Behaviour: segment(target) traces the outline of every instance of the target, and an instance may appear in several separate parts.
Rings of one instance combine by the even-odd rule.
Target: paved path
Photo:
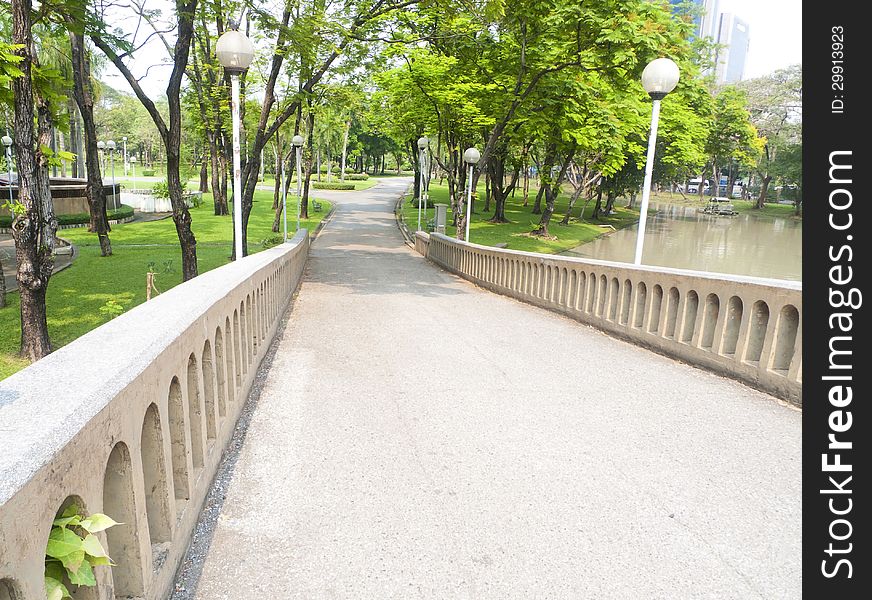
[[[198,599],[375,598],[631,598],[800,598],[801,414],[761,393],[609,337],[567,318],[482,290],[429,264],[404,246],[390,209],[407,181],[394,180],[346,197],[313,247],[307,273],[252,420],[216,528],[197,591]]]
[[[5,278],[7,291],[10,292],[17,289],[17,283],[16,276],[17,266],[14,242],[10,234],[0,234],[0,264]],[[72,262],[74,258],[74,254],[57,254],[55,258],[54,273],[67,268]]]

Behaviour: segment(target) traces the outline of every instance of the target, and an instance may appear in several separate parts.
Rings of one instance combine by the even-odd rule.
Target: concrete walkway
[[[197,599],[276,598],[572,598],[797,598],[801,596],[801,414],[754,390],[609,337],[567,318],[484,291],[431,265],[404,245],[391,214],[395,199],[409,183],[398,178],[338,200],[337,213],[314,244],[306,276],[248,430],[204,564]]]
[[[11,235],[0,233],[0,264],[5,277],[7,293],[18,289],[16,275],[17,267],[15,245]],[[54,268],[53,272],[56,273],[70,266],[75,257],[75,252],[70,253],[56,254]]]

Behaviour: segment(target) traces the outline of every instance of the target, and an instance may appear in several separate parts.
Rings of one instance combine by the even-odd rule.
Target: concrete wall
[[[123,524],[98,534],[117,566],[96,568],[98,588],[82,588],[73,594],[76,599],[167,598],[223,452],[231,436],[258,367],[301,276],[307,257],[310,238],[304,229],[292,241],[199,276],[118,317],[0,383],[0,598],[45,599],[43,588],[44,553],[53,518],[73,498],[89,512],[103,512]]]
[[[649,267],[497,249],[466,243],[442,235],[417,232],[415,241],[417,250],[435,263],[487,289],[558,312],[674,358],[724,374],[800,405],[802,388],[802,283],[653,267]]]

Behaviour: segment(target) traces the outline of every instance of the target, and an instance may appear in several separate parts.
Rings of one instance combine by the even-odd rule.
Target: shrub
[[[143,169],[142,172],[142,176],[148,177],[155,176],[157,170],[153,169]]]
[[[283,235],[274,235],[261,240],[260,244],[263,249],[268,249],[283,243],[284,240]]]
[[[358,173],[353,173],[351,174],[346,174],[345,179],[353,181],[363,180],[367,180],[369,177],[369,175],[365,173],[356,174]]]
[[[312,182],[311,185],[314,189],[329,190],[354,190],[356,186],[352,183],[332,182],[331,183],[323,182]]]
[[[63,226],[88,224],[90,221],[90,214],[86,213],[77,213],[73,214],[57,215],[56,218],[59,225]],[[121,205],[117,210],[107,210],[107,218],[110,220],[121,220],[134,216],[134,209],[127,205]],[[0,228],[11,228],[12,216],[0,216]]]

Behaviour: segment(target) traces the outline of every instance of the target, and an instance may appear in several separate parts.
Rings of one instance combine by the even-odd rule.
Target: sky
[[[719,7],[720,12],[730,12],[749,24],[750,42],[745,68],[744,78],[749,79],[768,74],[778,69],[802,62],[802,0],[720,0]],[[151,68],[148,77],[142,79],[141,83],[147,94],[155,98],[164,94],[170,67]],[[144,73],[149,63],[153,63],[155,56],[165,57],[164,49],[155,41],[139,53],[152,60],[132,63],[133,71],[138,76]],[[129,86],[111,64],[107,66],[102,78],[116,89],[129,91]],[[150,0],[149,5],[171,10],[171,4],[165,0]]]
[[[748,23],[750,40],[744,75],[745,80],[761,76],[790,65],[802,63],[802,0],[720,0],[720,12],[729,12]]]

